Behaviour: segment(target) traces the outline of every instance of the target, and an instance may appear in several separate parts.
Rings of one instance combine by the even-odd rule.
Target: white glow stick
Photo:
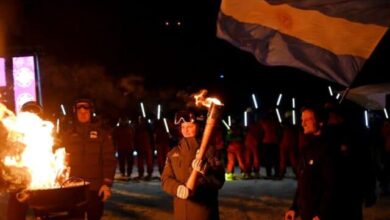
[[[66,115],[66,111],[64,105],[63,104],[59,105],[61,106],[61,110],[63,115]]]
[[[330,96],[333,96],[333,92],[331,86],[328,86],[328,89]]]
[[[252,94],[252,98],[255,109],[258,109],[258,106],[255,94]]]
[[[143,117],[146,118],[146,115],[143,102],[140,103],[140,104]]]
[[[230,128],[228,124],[227,124],[225,120],[222,120],[222,122],[228,131],[229,129],[230,131]]]
[[[295,109],[296,105],[294,96],[292,99],[292,108]]]
[[[292,111],[292,121],[293,125],[296,125],[296,113],[294,109]]]
[[[159,104],[158,103],[157,110],[157,120],[160,120],[161,109],[161,105]]]
[[[278,97],[276,105],[279,106],[282,98],[282,93],[280,93]]]
[[[165,129],[167,133],[170,133],[169,129],[166,118],[163,118]]]
[[[246,128],[248,124],[247,123],[247,111],[244,111],[244,125]]]
[[[279,108],[274,109],[276,110],[276,112],[278,119],[279,123],[282,123],[282,121],[279,110],[277,109]]]

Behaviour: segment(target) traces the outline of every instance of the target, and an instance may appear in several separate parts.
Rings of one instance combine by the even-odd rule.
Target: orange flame
[[[199,106],[201,105],[206,107],[209,108],[211,107],[211,104],[219,105],[223,105],[223,104],[219,99],[215,98],[207,97],[207,98],[205,97],[208,91],[204,89],[198,92],[198,93],[194,95],[195,101],[195,103],[198,107]]]
[[[26,189],[39,189],[60,187],[61,182],[58,180],[63,180],[69,178],[69,168],[66,167],[65,162],[65,155],[66,153],[64,148],[57,149],[54,155],[52,149],[54,141],[52,134],[54,125],[50,121],[45,121],[35,114],[27,112],[21,112],[16,116],[1,103],[0,104],[0,120],[8,131],[8,140],[13,144],[21,144],[25,147],[19,152],[5,155],[5,158],[0,158],[5,165],[10,168],[25,168],[29,174],[31,179]]]

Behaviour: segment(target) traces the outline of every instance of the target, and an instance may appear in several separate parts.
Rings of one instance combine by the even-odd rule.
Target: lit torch
[[[220,110],[223,105],[218,99],[214,98],[205,98],[206,93],[207,95],[207,90],[201,90],[198,94],[194,95],[196,105],[198,106],[202,105],[208,108],[208,114],[205,127],[202,138],[199,150],[196,156],[196,159],[203,160],[205,154],[208,148],[208,143],[214,127],[216,123],[219,116]],[[193,170],[191,174],[186,183],[186,187],[192,191],[194,191],[196,187],[196,182],[198,174],[197,170]]]

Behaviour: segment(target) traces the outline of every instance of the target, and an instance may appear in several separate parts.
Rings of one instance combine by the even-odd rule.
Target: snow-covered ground
[[[220,193],[220,214],[221,220],[232,220],[236,219],[241,220],[253,219],[260,220],[282,220],[284,212],[290,205],[297,183],[290,172],[286,179],[280,180],[268,180],[264,179],[250,180],[237,180],[230,182],[226,182]],[[150,181],[123,181],[118,178],[113,187],[113,195],[106,205],[105,214],[103,219],[109,220],[122,219],[139,219],[162,220],[172,219],[172,208],[171,197],[161,190],[160,183],[157,179]],[[390,220],[390,197],[379,197],[377,203],[374,207],[370,208],[364,210],[365,220]],[[2,194],[0,198],[0,220],[5,219],[6,194]],[[30,214],[29,219],[33,219]]]
[[[296,182],[290,170],[284,180],[268,180],[264,179],[242,180],[237,180],[225,183],[220,192],[220,214],[221,220],[248,220],[252,219],[261,220],[282,220],[285,211],[291,204],[293,196],[295,192]],[[172,208],[171,197],[162,191],[158,180],[154,180],[149,182],[142,181],[138,182],[125,182],[117,181],[113,190],[114,194],[106,206],[104,219],[144,219],[159,220],[172,219]],[[390,220],[390,197],[379,197],[377,204],[373,207],[364,210],[365,220]]]

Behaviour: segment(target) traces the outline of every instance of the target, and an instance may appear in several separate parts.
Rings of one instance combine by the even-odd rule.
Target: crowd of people
[[[291,118],[287,118],[281,123],[277,120],[275,112],[270,111],[263,114],[255,115],[254,120],[245,127],[233,121],[232,125],[226,129],[221,124],[216,127],[210,142],[215,152],[215,156],[225,168],[225,181],[240,180],[259,178],[280,180],[285,177],[287,166],[291,166],[298,183],[297,191],[291,207],[286,213],[285,219],[294,219],[299,215],[303,219],[363,219],[362,211],[364,206],[369,207],[376,203],[376,183],[379,179],[382,194],[387,196],[389,187],[388,156],[389,131],[390,123],[385,119],[378,129],[367,129],[352,118],[340,104],[330,102],[323,105],[303,108],[301,112],[301,121],[294,125]],[[180,186],[185,183],[183,177],[173,188],[171,184],[167,185],[168,177],[162,175],[162,188],[178,200],[185,199],[192,193],[186,191],[184,199],[179,196]],[[178,148],[174,147],[176,142],[172,140],[172,135],[161,129],[172,141],[166,140],[166,149],[172,149],[172,153],[182,148],[180,142]],[[157,136],[151,122],[149,125],[150,139],[157,150],[158,142],[152,138]],[[172,155],[168,154],[167,164],[172,163]],[[266,176],[261,176],[259,171],[264,168]],[[184,136],[178,133],[177,140]],[[170,170],[168,176],[172,177],[172,170]],[[132,129],[131,125],[127,125],[128,129]],[[169,172],[159,168],[160,171]],[[137,124],[133,128],[137,130]],[[235,173],[237,166],[239,170]]]
[[[301,121],[294,125],[291,118],[285,118],[281,124],[277,119],[275,112],[270,111],[254,116],[254,120],[245,127],[233,121],[232,125],[226,129],[221,124],[215,128],[210,144],[214,146],[215,156],[225,168],[225,181],[240,180],[259,178],[280,180],[285,177],[287,166],[291,166],[298,183],[297,191],[290,209],[286,213],[286,219],[294,219],[299,215],[303,219],[363,219],[362,210],[364,206],[369,207],[376,203],[376,182],[379,181],[382,195],[388,195],[389,189],[389,138],[390,125],[389,120],[384,120],[377,129],[365,127],[348,114],[347,110],[337,103],[329,102],[323,105],[303,108],[301,112]],[[176,200],[184,199],[176,194],[180,184],[176,182],[175,187],[167,186],[167,177],[163,175],[162,180],[163,189],[174,196]],[[182,148],[180,142],[178,148],[174,147],[177,142],[173,141],[172,135],[161,128],[161,132],[167,136],[165,149],[173,148],[172,153]],[[151,145],[144,145],[148,147],[155,146],[157,150],[159,143],[155,138],[158,134],[153,132],[153,123],[149,123],[150,141]],[[137,125],[133,127],[128,124],[126,129],[135,129],[134,134],[137,134]],[[264,168],[266,176],[261,176],[259,171]],[[159,159],[158,164],[160,174],[163,170]],[[172,157],[168,155],[167,164],[171,163]],[[177,138],[178,141],[182,136],[179,131]],[[186,179],[180,178],[181,184]],[[163,151],[164,159],[167,151]],[[234,173],[238,166],[239,172]],[[171,169],[168,176],[172,177]],[[149,151],[152,158],[153,151]],[[186,196],[191,195],[187,191]]]
[[[132,122],[125,116],[121,117],[117,125],[111,129],[93,118],[94,105],[91,99],[82,98],[75,101],[73,106],[74,120],[60,134],[60,143],[70,155],[71,175],[81,177],[90,182],[86,205],[70,211],[69,216],[82,219],[86,215],[91,219],[99,219],[103,216],[104,202],[109,199],[117,166],[121,176],[130,181],[133,173],[133,164],[137,160],[138,173],[134,180],[151,181],[156,161],[161,178],[162,189],[174,197],[174,219],[192,218],[197,219],[218,219],[218,190],[222,188],[225,181],[259,178],[278,180],[284,179],[287,166],[291,166],[298,184],[291,208],[286,211],[285,219],[294,219],[299,216],[303,219],[362,219],[362,207],[374,205],[376,198],[376,183],[379,179],[382,194],[389,195],[390,121],[385,119],[377,129],[367,129],[354,123],[345,113],[339,104],[329,103],[322,106],[304,107],[301,112],[301,122],[294,125],[289,117],[281,123],[276,119],[275,111],[267,111],[259,115],[254,114],[247,127],[233,121],[230,127],[217,124],[212,133],[205,158],[197,158],[205,117],[196,117],[196,111],[182,111],[170,122],[166,124],[161,120],[149,121],[142,117]],[[8,219],[25,219],[27,205],[16,200],[14,192],[9,195]],[[29,103],[24,111],[31,111],[42,116],[43,110],[40,106]],[[195,188],[189,187],[187,182],[193,170],[197,171],[200,177],[196,179]],[[261,176],[259,171],[264,168],[266,176]],[[237,166],[240,171],[235,173]]]

